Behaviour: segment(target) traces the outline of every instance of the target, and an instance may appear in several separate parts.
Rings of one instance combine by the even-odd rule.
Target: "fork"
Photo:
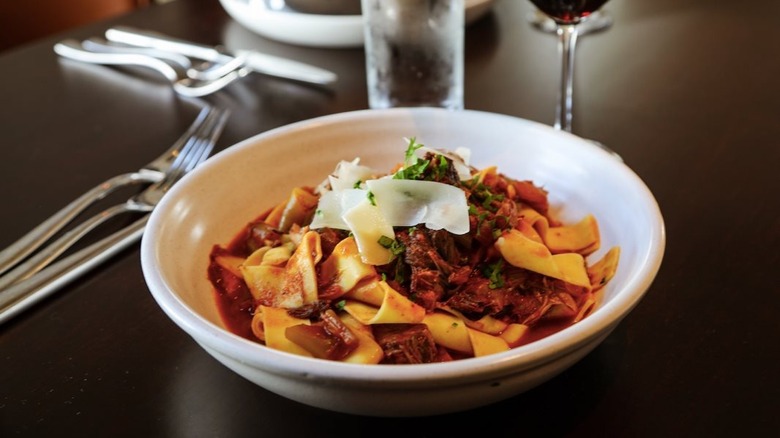
[[[129,198],[126,202],[109,208],[88,219],[66,233],[39,252],[4,275],[0,279],[0,292],[17,282],[27,279],[45,267],[90,231],[96,227],[114,217],[127,212],[150,212],[157,204],[166,192],[188,172],[201,163],[210,155],[217,138],[221,133],[227,118],[227,111],[219,109],[212,109],[185,143],[162,179],[154,183],[143,191]]]
[[[206,79],[195,79],[188,77],[181,77],[179,72],[169,63],[150,55],[141,53],[95,52],[88,50],[80,43],[74,40],[64,40],[54,45],[55,52],[61,56],[71,59],[94,64],[111,65],[129,65],[142,66],[154,69],[165,77],[172,85],[175,92],[183,96],[192,97],[200,97],[208,95],[220,90],[235,81],[249,74],[250,69],[243,66],[243,63],[231,65],[229,70],[225,69],[219,69],[219,76],[212,74]]]
[[[82,41],[81,48],[91,52],[104,53],[145,55],[153,57],[165,62],[171,66],[176,73],[183,71],[186,76],[197,81],[214,81],[244,66],[247,61],[247,54],[243,53],[223,63],[214,63],[204,62],[199,66],[195,66],[188,56],[151,47],[142,47],[115,43],[101,38],[93,37]],[[167,67],[162,67],[166,76],[171,75]],[[179,79],[174,77],[173,81]],[[118,29],[113,32],[120,32]]]
[[[140,239],[149,218],[148,214],[130,225],[48,266],[33,276],[25,280],[17,282],[0,293],[0,325],[24,311],[121,251]]]
[[[187,142],[203,124],[206,118],[212,111],[212,107],[208,106],[201,110],[193,123],[173,145],[159,156],[142,167],[138,171],[118,175],[100,183],[66,206],[12,244],[0,252],[0,274],[7,271],[37,249],[74,219],[79,214],[95,202],[103,198],[118,188],[129,184],[140,183],[153,183],[161,180]]]

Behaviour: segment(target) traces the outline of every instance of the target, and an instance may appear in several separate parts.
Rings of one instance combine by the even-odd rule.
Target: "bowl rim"
[[[453,111],[435,108],[393,108],[382,110],[358,110],[327,115],[297,122],[266,131],[246,139],[218,153],[172,188],[152,213],[141,243],[141,264],[146,281],[153,296],[164,312],[181,328],[199,343],[245,364],[277,375],[302,376],[311,380],[321,380],[349,384],[399,387],[399,385],[434,386],[495,379],[502,376],[541,366],[585,344],[611,330],[635,307],[647,291],[659,271],[666,244],[665,224],[658,204],[650,190],[631,169],[588,141],[540,123],[508,115],[472,110]],[[554,135],[563,135],[598,154],[603,154],[605,164],[611,166],[643,193],[643,205],[654,214],[653,226],[648,230],[649,248],[638,257],[638,270],[629,274],[621,293],[602,305],[598,311],[573,326],[531,343],[492,355],[443,363],[408,365],[369,365],[344,363],[305,357],[271,349],[236,335],[212,323],[196,313],[174,292],[157,269],[155,241],[164,217],[162,213],[192,177],[234,154],[238,154],[256,144],[269,141],[298,131],[345,123],[365,122],[371,119],[409,116],[434,117],[498,118],[547,130],[554,131]]]

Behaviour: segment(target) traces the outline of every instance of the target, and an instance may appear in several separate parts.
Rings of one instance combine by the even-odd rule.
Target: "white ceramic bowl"
[[[332,48],[362,47],[363,43],[362,15],[332,15],[297,12],[286,6],[279,9],[272,7],[271,4],[280,3],[267,0],[220,0],[221,5],[230,16],[244,27],[262,36],[286,43],[305,46]],[[489,12],[495,0],[465,0],[465,23],[471,24]]]
[[[342,412],[381,416],[429,415],[463,410],[498,401],[526,391],[565,370],[598,345],[642,298],[658,271],[666,242],[662,216],[651,192],[629,168],[585,140],[540,124],[508,116],[472,111],[455,112],[436,109],[392,109],[360,111],[333,115],[289,125],[255,136],[218,154],[180,181],[154,210],[142,242],[142,266],[150,291],[166,314],[220,362],[251,381],[275,393],[309,405]],[[272,350],[227,332],[217,313],[211,286],[205,276],[212,244],[225,244],[262,211],[284,199],[294,186],[319,184],[339,161],[361,157],[361,163],[383,170],[400,161],[406,146],[403,137],[414,137],[428,146],[441,148],[470,147],[474,166],[498,165],[501,172],[519,179],[530,179],[548,189],[552,206],[563,219],[576,220],[586,213],[594,213],[601,227],[603,249],[591,257],[597,260],[606,249],[619,244],[622,252],[617,274],[606,288],[604,301],[592,315],[575,325],[539,341],[495,355],[445,363],[417,365],[357,365],[307,358]]]

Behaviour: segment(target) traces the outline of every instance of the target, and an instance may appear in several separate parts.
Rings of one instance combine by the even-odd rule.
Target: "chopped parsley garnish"
[[[415,151],[423,147],[423,144],[417,143],[415,138],[414,137],[409,140],[409,143],[406,151],[405,152],[405,157],[407,162],[412,160],[411,159],[415,156]]]
[[[439,155],[439,160],[438,164],[435,169],[436,179],[439,180],[443,179],[446,174],[449,167],[449,163],[444,155]]]
[[[494,263],[487,265],[482,271],[484,276],[489,279],[489,289],[495,289],[500,288],[504,286],[504,279],[502,271],[504,263],[504,259],[500,259]]]
[[[375,195],[370,191],[367,192],[367,197],[372,206],[376,206]]]
[[[362,184],[362,180],[357,180],[353,186],[354,189],[358,189],[360,188]]]
[[[417,158],[415,162],[399,170],[393,175],[393,179],[398,179],[415,180],[420,179],[424,175],[425,171],[430,163],[428,160]]]
[[[345,300],[341,300],[336,303],[335,304],[335,308],[340,311],[345,309],[346,302]]]
[[[431,162],[428,161],[415,156],[415,151],[424,146],[423,144],[417,143],[415,138],[411,138],[405,154],[405,166],[396,172],[393,176],[394,179],[404,179],[411,180],[422,179],[425,171]]]
[[[378,243],[385,248],[390,250],[393,255],[397,256],[401,254],[405,251],[405,246],[398,241],[389,237],[383,235],[379,238]]]

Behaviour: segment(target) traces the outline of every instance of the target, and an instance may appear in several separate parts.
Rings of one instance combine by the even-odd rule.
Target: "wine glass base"
[[[581,21],[578,25],[578,34],[581,36],[590,33],[596,33],[608,29],[613,23],[613,18],[607,12],[599,10],[593,13],[586,19]],[[545,33],[556,33],[558,27],[554,20],[549,17],[539,10],[529,13],[527,18],[534,28]]]

